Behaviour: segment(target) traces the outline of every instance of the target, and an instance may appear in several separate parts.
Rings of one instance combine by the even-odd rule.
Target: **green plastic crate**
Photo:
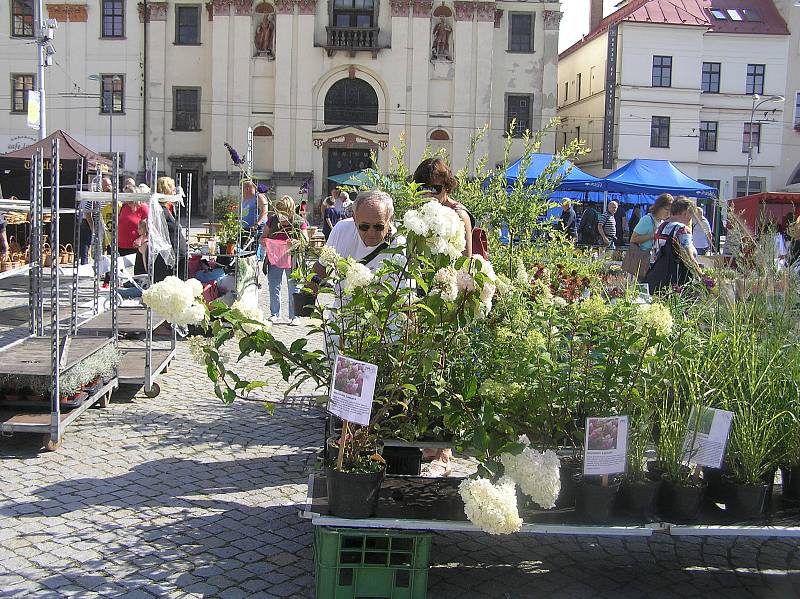
[[[427,595],[427,586],[431,533],[413,533],[388,530],[356,529],[343,529],[315,527],[314,547],[316,570],[316,599],[424,599]]]

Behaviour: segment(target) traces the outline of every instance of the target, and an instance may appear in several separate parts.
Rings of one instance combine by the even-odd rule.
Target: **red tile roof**
[[[788,28],[771,0],[632,0],[618,10],[601,20],[596,28],[559,55],[560,59],[565,57],[592,40],[604,34],[611,25],[626,21],[630,22],[707,27],[710,33],[735,33],[789,35]],[[710,8],[720,8],[725,12],[730,9],[748,9],[761,20],[749,20],[740,12],[743,18],[740,22],[727,18],[721,21],[711,16]]]
[[[771,0],[711,0],[711,9],[717,9],[726,13],[727,18],[723,20],[718,19],[711,15],[710,19],[711,33],[731,33],[773,35],[789,35],[790,33],[784,20]],[[734,10],[743,19],[739,20],[731,19],[728,10]]]

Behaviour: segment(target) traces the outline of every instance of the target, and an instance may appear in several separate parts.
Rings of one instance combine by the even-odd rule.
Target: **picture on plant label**
[[[337,365],[334,383],[334,389],[347,394],[355,396],[361,396],[365,377],[366,366],[358,363],[344,357],[340,356],[337,359]]]
[[[700,434],[708,435],[710,434],[714,418],[714,408],[702,407],[698,418],[696,408],[693,407],[690,414],[689,429],[691,431],[695,431]]]
[[[587,447],[589,451],[608,450],[612,450],[617,448],[619,419],[615,417],[609,418],[589,418],[587,426],[587,434],[588,438]]]

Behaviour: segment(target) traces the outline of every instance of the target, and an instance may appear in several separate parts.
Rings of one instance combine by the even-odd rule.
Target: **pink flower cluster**
[[[595,419],[589,420],[587,431],[588,439],[588,450],[606,450],[615,449],[617,442],[618,422],[616,418],[610,418],[606,419]]]
[[[340,366],[337,370],[334,382],[334,388],[339,391],[352,395],[360,396],[363,388],[365,368],[363,365],[349,362],[340,362]]]

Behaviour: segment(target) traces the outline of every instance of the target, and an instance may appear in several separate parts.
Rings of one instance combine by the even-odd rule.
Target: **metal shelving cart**
[[[89,395],[69,412],[61,412],[61,381],[63,375],[94,354],[114,345],[115,341],[112,337],[76,338],[68,332],[64,334],[63,328],[75,328],[62,324],[60,305],[61,269],[57,260],[52,260],[50,266],[50,329],[45,331],[43,297],[42,223],[44,187],[43,180],[44,156],[40,148],[31,160],[31,223],[30,248],[30,336],[19,340],[0,350],[0,373],[7,381],[19,377],[30,377],[25,379],[43,381],[49,389],[49,405],[42,401],[42,410],[37,409],[37,402],[28,401],[26,405],[5,401],[0,406],[0,434],[16,432],[42,434],[47,450],[55,450],[60,446],[64,430],[92,405],[107,406],[113,391],[118,385],[118,377],[112,376],[100,381]],[[59,140],[54,140],[52,147],[52,170],[50,190],[51,239],[55,248],[59,248],[60,177]],[[72,314],[76,313],[77,292],[73,289],[70,296],[73,307]],[[112,320],[115,320],[115,308],[112,302]]]
[[[119,384],[143,386],[146,397],[153,398],[159,395],[160,387],[155,379],[168,368],[176,352],[177,333],[174,327],[170,327],[169,347],[154,347],[154,332],[167,321],[145,306],[117,307],[113,298],[114,313],[102,312],[79,325],[78,334],[82,336],[99,336],[108,335],[117,340],[120,357],[118,376]],[[151,214],[162,204],[170,202],[178,207],[176,218],[180,230],[180,208],[183,204],[183,195],[166,195],[158,193],[128,193],[123,196],[128,201],[148,202]],[[117,192],[78,191],[76,199],[91,202],[95,206],[111,202],[116,215]],[[110,285],[113,295],[119,283],[116,263],[118,248],[118,239],[115,216],[112,226],[111,245],[112,264]],[[148,284],[153,285],[155,257],[151,246],[148,252]],[[137,343],[120,343],[120,336],[137,335],[144,334],[144,345]],[[157,159],[152,159],[150,188],[155,190],[158,172]],[[181,235],[176,235],[174,247],[175,259],[173,274],[178,275],[178,246]],[[148,219],[149,239],[152,245],[152,219]]]
[[[13,199],[4,199],[0,198],[0,212],[13,211],[32,211],[32,202],[24,200]],[[12,277],[26,274],[30,269],[30,262],[27,263],[20,267],[16,267],[5,271],[0,272],[0,280]],[[8,227],[14,225],[5,225]]]

